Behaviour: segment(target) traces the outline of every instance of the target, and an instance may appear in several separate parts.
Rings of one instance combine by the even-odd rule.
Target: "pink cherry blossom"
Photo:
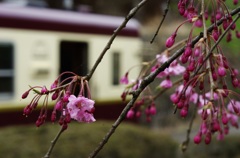
[[[77,97],[73,95],[70,95],[69,99],[68,97],[69,103],[67,105],[68,110],[70,114],[71,118],[77,120],[79,122],[85,122],[90,123],[95,121],[95,118],[93,117],[94,105],[95,102],[93,100],[86,98],[82,96]]]
[[[167,68],[163,71],[159,73],[157,77],[159,78],[163,78],[169,76],[173,76],[183,74],[185,72],[186,68],[178,63],[177,61],[173,61],[168,68]],[[162,55],[157,55],[156,57],[159,64],[157,65],[160,65],[164,63],[168,60],[168,58],[166,54],[160,54]],[[155,71],[156,70],[155,66],[152,70],[153,71]]]
[[[167,55],[165,54],[160,54],[162,55],[157,54],[156,56],[157,60],[159,63],[163,63],[167,61],[168,59]]]
[[[172,86],[172,81],[169,79],[165,79],[167,80],[163,80],[160,84],[160,87],[165,88],[171,88]]]

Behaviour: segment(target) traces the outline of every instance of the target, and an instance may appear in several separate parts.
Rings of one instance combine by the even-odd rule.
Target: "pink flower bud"
[[[235,77],[233,77],[232,80],[232,84],[234,87],[238,87],[239,83],[238,79]]]
[[[188,59],[188,57],[183,54],[182,53],[181,59],[180,59],[183,64],[187,63]]]
[[[63,123],[62,126],[62,131],[67,129],[68,128],[68,124],[67,123]]]
[[[237,107],[233,104],[232,106],[235,113],[238,114],[239,112],[239,108]]]
[[[194,138],[194,142],[195,144],[199,144],[200,143],[202,138],[201,135],[202,134],[197,134]]]
[[[68,98],[70,97],[70,92],[68,90],[64,95],[62,99],[63,102],[68,102]]]
[[[180,15],[184,15],[185,11],[185,2],[183,1],[179,1],[178,6],[178,10]]]
[[[64,118],[65,117],[61,116],[58,122],[60,126],[61,125],[62,126],[64,122]]]
[[[181,6],[178,8],[179,12],[180,15],[184,15],[185,11],[185,7],[183,6]]]
[[[224,31],[225,30],[226,30],[229,24],[228,25],[228,21],[225,17],[225,19],[223,19],[223,23],[222,23]]]
[[[59,111],[61,111],[63,107],[63,103],[60,99],[56,104],[54,108]]]
[[[194,56],[197,57],[200,55],[201,51],[200,52],[200,48],[201,47],[197,46],[194,51]]]
[[[180,116],[184,118],[188,115],[188,109],[185,105],[181,110],[180,112]]]
[[[180,98],[178,95],[179,94],[173,93],[170,97],[171,101],[175,104],[177,104],[179,102]]]
[[[223,114],[221,119],[223,124],[226,125],[228,123],[228,119],[226,113]]]
[[[233,76],[236,77],[239,73],[240,72],[236,69],[233,69]]]
[[[184,54],[186,57],[190,57],[188,56],[192,55],[192,49],[190,45],[187,45],[185,49]]]
[[[205,144],[210,144],[211,140],[211,134],[212,133],[208,132],[205,137]]]
[[[222,13],[219,11],[217,11],[216,16],[216,20],[220,20],[222,17]]]
[[[231,30],[235,30],[236,26],[236,23],[233,23],[231,26]]]
[[[174,44],[175,40],[177,34],[175,33],[171,35],[166,41],[166,47],[169,48]]]
[[[217,26],[214,26],[212,33],[212,35],[215,41],[217,41],[219,37],[219,34]]]
[[[214,71],[216,70],[212,71],[212,76],[214,81],[218,81],[217,80],[218,77],[216,72]]]
[[[71,116],[69,112],[66,112],[64,120],[65,123],[70,123],[71,121]]]
[[[26,106],[23,111],[23,114],[27,116],[31,113],[33,109],[32,108],[30,104]]]
[[[232,35],[230,31],[229,31],[226,37],[226,41],[229,42],[232,40]]]
[[[152,115],[155,115],[157,112],[155,105],[151,105],[149,109],[149,113]]]
[[[53,84],[52,84],[50,89],[53,90],[51,89],[57,88],[58,82],[58,80],[55,80]]]
[[[237,29],[235,33],[237,38],[239,39],[240,37],[240,33]]]
[[[181,100],[177,103],[177,108],[180,109],[182,109],[184,106],[184,102],[185,101]]]
[[[126,117],[126,118],[130,119],[134,118],[135,112],[131,109],[130,109],[127,114]]]
[[[218,69],[218,75],[222,77],[226,75],[226,71],[224,67],[223,66],[219,66]]]
[[[45,122],[45,117],[46,119],[45,115],[42,115],[41,117],[40,115],[35,123],[36,126],[39,127]]]
[[[136,101],[134,106],[137,107],[139,107],[144,104],[144,99],[142,99],[137,101]]]
[[[206,120],[208,116],[207,110],[202,110],[202,112],[201,116],[203,120]]]
[[[29,94],[29,90],[27,91],[22,95],[22,99],[28,98],[27,97]]]
[[[54,110],[51,115],[51,122],[55,122],[56,120],[56,111]]]
[[[201,28],[203,25],[202,19],[198,19],[194,24],[196,25],[194,26]]]
[[[220,125],[218,121],[219,120],[213,120],[213,124],[212,127],[213,131],[220,131],[221,129]]]
[[[187,70],[191,72],[195,69],[195,61],[193,59],[188,66],[187,69]]]
[[[189,71],[185,71],[183,75],[183,79],[186,81],[189,81],[190,75]]]
[[[197,16],[196,11],[194,7],[189,7],[187,11],[187,17],[188,19],[192,19]],[[192,21],[191,20],[191,22],[192,22]]]
[[[52,100],[56,100],[58,98],[59,92],[57,91],[55,92],[54,92],[52,96]]]
[[[238,4],[238,0],[233,0],[233,4],[236,5]]]

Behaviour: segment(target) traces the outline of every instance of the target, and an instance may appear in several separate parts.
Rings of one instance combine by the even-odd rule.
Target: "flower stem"
[[[61,126],[61,128],[55,137],[54,140],[51,141],[51,144],[47,152],[43,158],[50,158],[50,156],[54,147],[60,136],[63,132],[65,129],[64,130]]]

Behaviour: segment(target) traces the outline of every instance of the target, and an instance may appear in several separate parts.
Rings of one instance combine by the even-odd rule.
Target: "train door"
[[[88,43],[84,42],[70,41],[61,41],[60,46],[60,74],[63,72],[70,71],[82,76],[86,75],[88,71]],[[62,76],[65,77],[61,79],[63,79],[69,76]]]

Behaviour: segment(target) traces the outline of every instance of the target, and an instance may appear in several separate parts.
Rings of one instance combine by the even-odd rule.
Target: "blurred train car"
[[[21,99],[21,95],[31,86],[38,85],[43,85],[50,86],[60,73],[66,71],[72,71],[82,75],[86,75],[93,65],[108,41],[111,35],[124,19],[120,17],[107,16],[101,15],[38,8],[18,7],[10,7],[0,6],[0,121],[1,125],[27,121],[22,115],[22,108],[30,102],[31,98],[24,100]],[[129,67],[139,63],[141,59],[139,55],[142,44],[139,35],[139,25],[137,21],[131,20],[121,32],[114,42],[111,48],[104,58],[94,74],[90,82],[92,97],[97,102],[96,117],[103,118],[115,117],[124,106],[119,105],[120,100],[120,96],[124,88],[119,83],[119,79]]]

